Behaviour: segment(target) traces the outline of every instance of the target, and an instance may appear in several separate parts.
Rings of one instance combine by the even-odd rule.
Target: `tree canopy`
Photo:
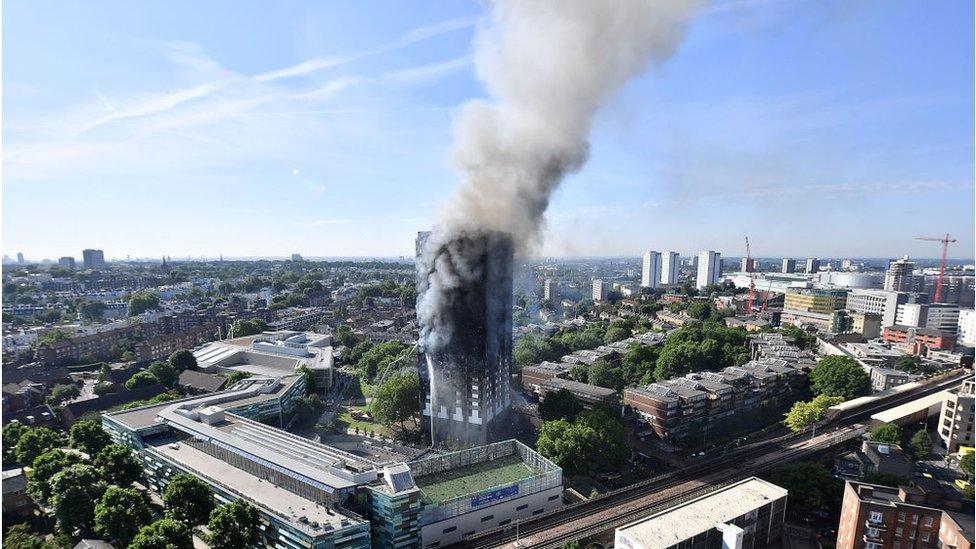
[[[151,363],[147,370],[160,384],[169,387],[173,385],[178,379],[180,373],[176,368],[165,362],[158,361]]]
[[[186,349],[180,349],[171,354],[168,360],[169,365],[178,372],[181,372],[188,369],[193,370],[197,369],[198,365],[195,357],[191,351]]]
[[[968,452],[959,459],[959,465],[961,470],[970,476],[974,476],[974,462],[976,462],[976,453],[972,452]]]
[[[780,466],[773,470],[769,477],[771,481],[789,491],[788,508],[796,516],[806,517],[810,512],[817,510],[831,510],[839,507],[842,488],[840,481],[835,478],[827,468],[817,462],[795,462]]]
[[[241,337],[260,334],[268,328],[267,324],[263,319],[257,318],[253,318],[249,319],[241,319],[234,322],[231,327],[230,332],[230,337]]]
[[[16,446],[16,457],[18,462],[22,464],[30,464],[38,456],[61,445],[61,437],[54,431],[44,427],[38,427],[36,428],[29,428],[21,434]]]
[[[164,518],[140,528],[127,549],[193,549],[192,531],[188,526],[168,518]]]
[[[69,438],[71,446],[92,456],[96,455],[101,450],[111,443],[111,437],[103,428],[99,421],[89,419],[78,421],[71,426]]]
[[[4,464],[12,463],[17,461],[16,451],[16,447],[20,439],[30,428],[19,422],[11,422],[3,426],[2,431],[2,460]]]
[[[566,389],[561,389],[558,391],[547,393],[545,397],[540,403],[538,407],[539,414],[542,419],[546,421],[562,420],[571,421],[581,412],[583,408],[572,393]]]
[[[206,522],[214,507],[214,500],[209,486],[201,480],[190,475],[176,475],[170,481],[163,496],[165,511],[167,517],[192,527]]]
[[[94,508],[95,531],[108,539],[116,540],[124,546],[132,540],[142,527],[148,525],[152,520],[152,515],[145,494],[135,489],[109,486]]]
[[[794,403],[790,410],[786,413],[784,423],[794,432],[799,431],[821,420],[825,417],[827,409],[844,401],[843,397],[833,397],[825,395],[820,395],[808,402],[799,401]]]
[[[398,423],[402,427],[407,420],[416,419],[420,413],[420,382],[418,373],[412,369],[404,369],[390,376],[378,389],[371,404],[371,410],[376,420],[387,425]]]
[[[29,476],[27,489],[29,494],[38,502],[46,504],[51,494],[51,487],[50,482],[53,476],[70,466],[84,461],[77,452],[69,452],[59,449],[52,449],[35,458],[31,465],[31,471]]]
[[[158,309],[160,304],[158,294],[151,292],[136,292],[130,296],[127,307],[127,316],[135,316],[141,314],[149,310]]]
[[[583,411],[573,421],[559,420],[545,422],[539,436],[536,447],[540,454],[562,467],[569,474],[587,473],[615,468],[623,464],[629,456],[630,451],[626,441],[625,427],[621,422],[601,409]]]
[[[902,437],[902,430],[897,424],[887,423],[874,428],[871,432],[870,441],[894,445],[900,445]]]
[[[931,437],[923,428],[913,435],[910,441],[910,446],[912,453],[916,460],[923,460],[929,457],[933,448],[933,443]]]
[[[94,524],[95,512],[95,505],[105,490],[105,484],[96,470],[92,466],[82,463],[78,463],[68,467],[53,476],[50,481],[50,493],[49,502],[59,529],[70,535],[84,534],[90,532]]]
[[[815,394],[823,394],[831,396],[840,396],[847,400],[866,395],[870,393],[871,387],[870,375],[852,358],[843,356],[832,355],[821,359],[810,373],[811,387]]]
[[[105,480],[113,484],[124,487],[141,478],[143,473],[142,466],[138,459],[130,448],[113,444],[108,444],[93,458],[93,464]]]
[[[255,508],[245,501],[241,500],[237,500],[213,510],[207,525],[210,532],[207,541],[212,549],[241,549],[257,542],[260,535],[258,527],[259,514]]]
[[[157,384],[159,382],[153,374],[146,369],[135,374],[126,381],[124,385],[126,389],[133,390],[141,387],[145,387]]]

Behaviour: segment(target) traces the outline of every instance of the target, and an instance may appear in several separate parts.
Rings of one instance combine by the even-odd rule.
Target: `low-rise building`
[[[919,328],[899,325],[898,324],[884,328],[882,340],[894,347],[898,347],[910,354],[926,355],[929,349],[951,350],[954,346],[956,341],[956,335],[929,328]]]
[[[835,472],[845,478],[857,479],[873,473],[880,473],[896,475],[907,479],[911,477],[912,461],[905,455],[900,446],[868,441],[863,441],[861,447],[857,450],[843,454],[835,460]]]
[[[716,547],[752,549],[779,545],[783,532],[788,493],[786,489],[755,477],[751,477],[617,528],[614,537],[614,548],[621,549],[701,549]]]
[[[561,378],[555,377],[541,383],[538,391],[541,398],[545,399],[547,395],[553,392],[557,392],[564,389],[568,391],[582,404],[587,407],[591,407],[597,405],[614,406],[618,403],[617,392],[613,389],[603,387]]]
[[[916,374],[912,374],[904,371],[891,368],[879,367],[870,367],[871,385],[873,392],[885,391],[907,383],[911,383],[919,380],[923,376]]]
[[[957,389],[949,391],[943,404],[938,426],[938,433],[943,443],[950,452],[956,452],[960,446],[974,446],[974,414],[976,414],[976,381],[967,378]]]

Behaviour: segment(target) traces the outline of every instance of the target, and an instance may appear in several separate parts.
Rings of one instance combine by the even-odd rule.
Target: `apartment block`
[[[907,303],[898,306],[896,316],[896,324],[909,327],[928,328],[951,334],[955,334],[958,328],[960,309],[957,304],[939,303],[928,304],[924,303]]]
[[[976,413],[976,381],[967,378],[958,389],[950,391],[948,396],[943,403],[938,426],[938,432],[943,443],[950,452],[956,452],[960,446],[974,446],[974,413]]]
[[[610,285],[599,278],[592,281],[592,301],[598,302],[606,300]]]
[[[662,276],[662,268],[661,253],[650,250],[643,253],[642,262],[642,270],[641,287],[650,288],[657,288]]]
[[[788,258],[784,258],[782,261],[781,273],[795,273],[796,267],[796,260]]]
[[[721,276],[721,253],[713,251],[702,251],[698,253],[697,262],[696,287],[702,289],[710,285],[716,284]]]
[[[671,251],[663,252],[662,259],[661,276],[660,280],[661,284],[670,285],[677,284],[678,280],[679,266],[680,261],[678,252]]]
[[[968,347],[976,347],[976,310],[972,309],[964,309],[959,311],[958,326],[957,325],[958,344]]]

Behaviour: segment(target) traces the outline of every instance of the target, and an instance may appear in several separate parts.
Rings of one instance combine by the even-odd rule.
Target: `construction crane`
[[[752,314],[755,295],[755,270],[753,264],[748,236],[746,236],[745,239],[747,256],[746,254],[746,262],[745,266],[750,278],[750,283],[747,310],[747,314]]]
[[[956,239],[951,239],[948,233],[943,237],[916,237],[916,240],[940,242],[942,245],[942,249],[939,273],[937,280],[937,285],[933,301],[940,304],[947,256],[948,245],[957,241]]]

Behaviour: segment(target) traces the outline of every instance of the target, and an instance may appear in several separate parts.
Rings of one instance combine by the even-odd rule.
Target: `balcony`
[[[878,521],[873,520],[869,518],[865,520],[865,527],[870,528],[874,528],[882,531],[887,529],[887,525],[882,521],[884,520]]]
[[[882,544],[884,543],[883,539],[879,536],[872,536],[867,533],[863,534],[863,541],[866,543]]]

